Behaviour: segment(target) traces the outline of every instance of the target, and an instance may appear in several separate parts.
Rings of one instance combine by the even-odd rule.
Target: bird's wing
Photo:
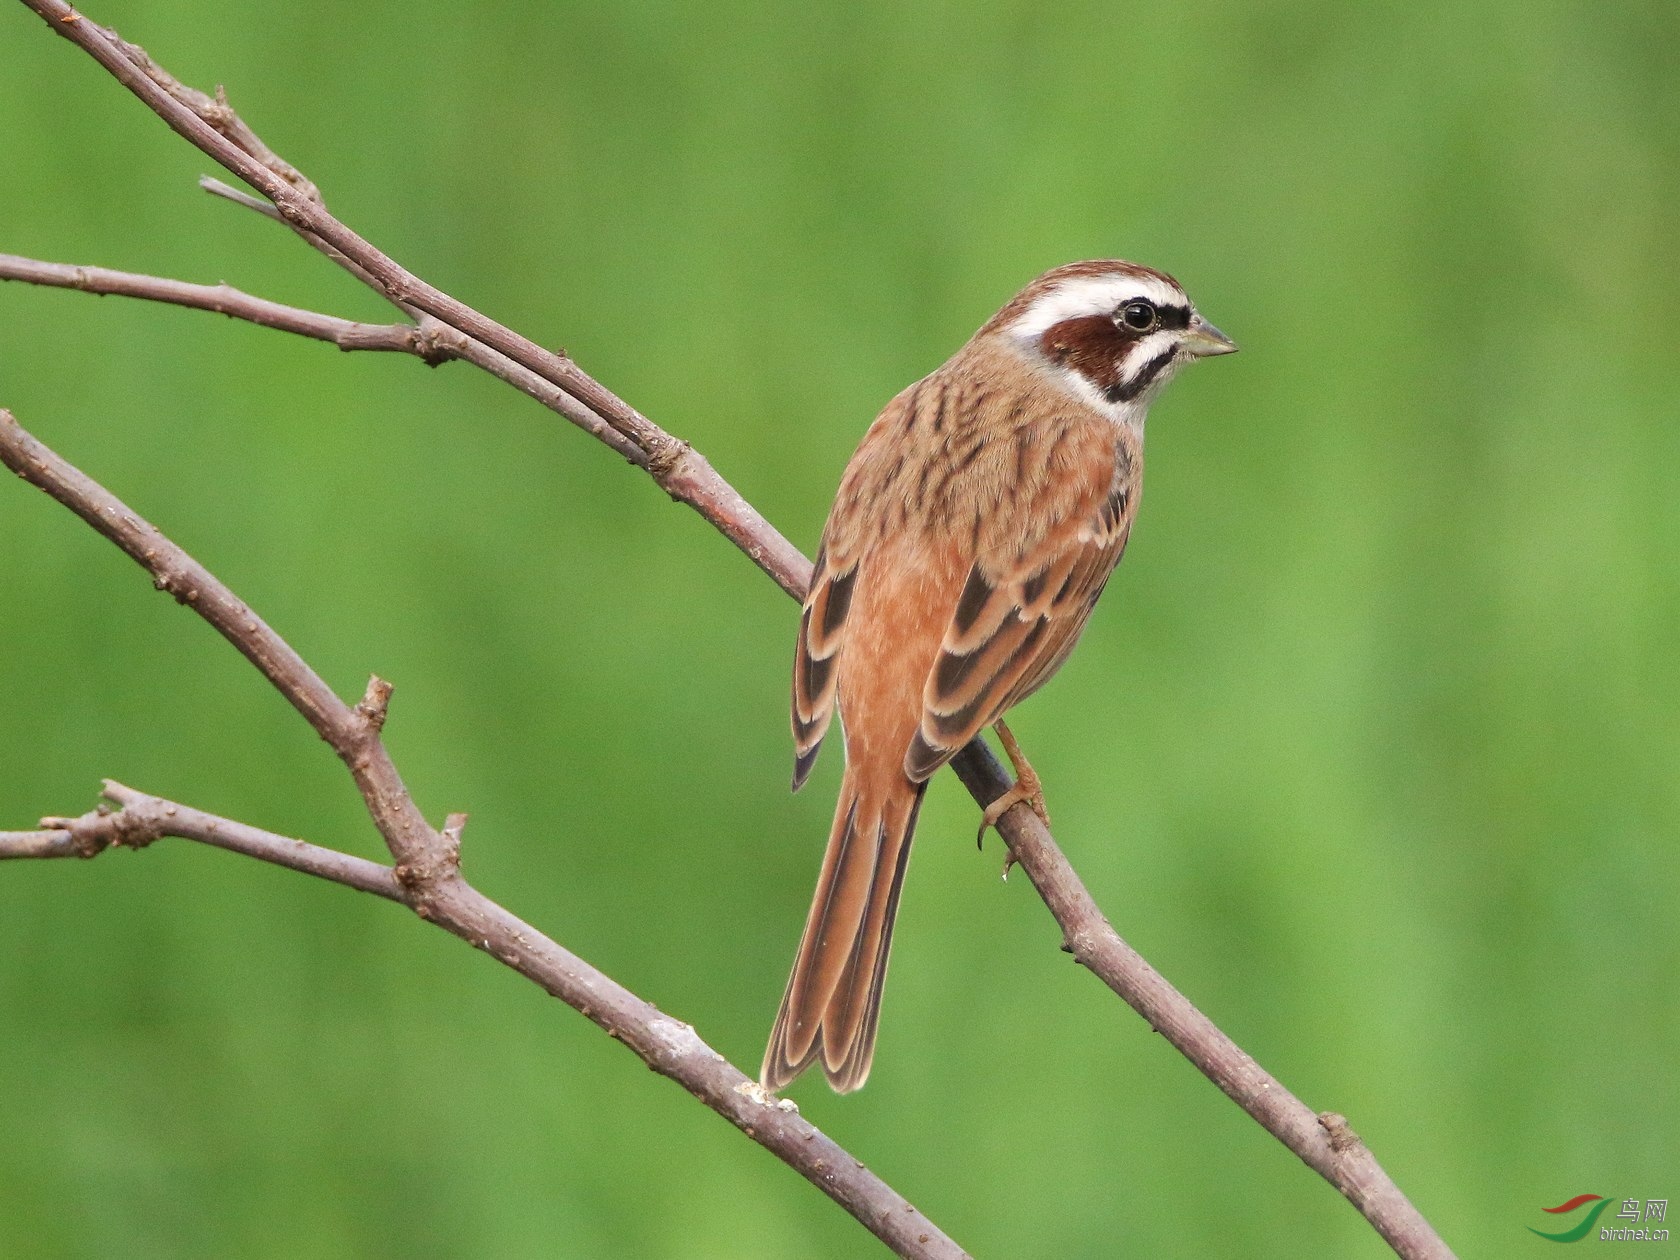
[[[903,470],[903,461],[895,457],[894,436],[913,419],[920,381],[894,398],[871,425],[847,467],[822,536],[802,613],[795,651],[791,712],[796,757],[792,785],[796,792],[809,776],[836,708],[841,656],[861,560],[868,547],[875,506]]]
[[[804,604],[796,646],[792,693],[792,722],[796,756],[792,787],[797,791],[809,775],[833,715],[838,681],[837,663],[857,572],[855,559],[842,570],[829,563],[827,542],[818,552],[811,584]]]
[[[1108,577],[1123,553],[1135,510],[1137,480],[1129,441],[1099,445],[1113,454],[1108,460],[1082,458],[1055,469],[1050,491],[1008,506],[996,526],[984,532],[925,684],[920,725],[906,753],[904,767],[912,781],[923,781],[1011,706],[1046,682],[1072,649]],[[1020,522],[1007,519],[1011,512],[1022,514]]]

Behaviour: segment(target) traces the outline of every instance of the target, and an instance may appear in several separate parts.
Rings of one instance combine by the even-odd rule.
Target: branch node
[[[395,879],[408,895],[408,903],[420,918],[429,920],[434,917],[433,904],[440,886],[460,880],[460,837],[468,818],[464,812],[449,815],[443,830],[431,834],[420,847],[420,855],[414,859],[397,863],[393,869]]]
[[[432,316],[422,314],[412,334],[412,342],[416,356],[429,366],[436,366],[459,356],[459,349],[465,340],[458,331]]]
[[[225,85],[217,82],[212,93],[212,101],[201,109],[201,115],[220,131],[236,116],[229,102]]]
[[[113,44],[132,66],[181,106],[189,111],[238,149],[265,167],[305,197],[320,205],[321,197],[315,185],[271,150],[243,121],[228,103],[225,89],[219,84],[213,96],[184,84],[158,64],[142,46],[123,39],[114,29],[89,22],[91,26]]]
[[[759,1082],[752,1080],[745,1080],[735,1086],[735,1092],[761,1106],[770,1107],[785,1113],[799,1114],[798,1105],[791,1099],[778,1097]],[[808,1141],[814,1134],[806,1134]]]
[[[681,499],[671,491],[670,483],[678,477],[684,463],[691,454],[692,450],[690,443],[663,433],[649,445],[647,470],[656,482],[674,499]]]
[[[107,814],[106,819],[111,835],[110,843],[116,847],[126,847],[138,850],[151,844],[164,834],[162,820],[130,808],[125,808]]]
[[[150,799],[107,780],[102,793],[120,806],[115,809],[104,801],[79,818],[47,817],[40,820],[41,828],[68,833],[72,851],[76,857],[93,858],[110,847],[144,848],[164,835],[164,822],[147,808]]]
[[[39,820],[39,826],[48,831],[68,834],[72,855],[84,859],[96,857],[114,842],[103,816],[107,811],[101,808],[81,818],[45,817]]]
[[[1325,1131],[1332,1151],[1339,1155],[1363,1147],[1363,1142],[1349,1124],[1345,1116],[1334,1112],[1321,1112],[1316,1117],[1319,1124]]]
[[[1083,929],[1077,929],[1071,932],[1065,933],[1061,948],[1065,952],[1074,956],[1075,960],[1083,964],[1085,958],[1093,949],[1094,943],[1090,932]]]
[[[390,698],[394,689],[392,684],[376,675],[370,675],[363,697],[354,707],[353,711],[368,732],[376,735],[382,730],[387,717]]]
[[[272,203],[278,216],[289,225],[300,231],[307,231],[312,217],[307,210],[294,205],[289,198],[283,196],[274,198]]]

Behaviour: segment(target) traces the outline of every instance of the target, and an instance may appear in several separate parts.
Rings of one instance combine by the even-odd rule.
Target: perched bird
[[[764,1059],[761,1082],[779,1090],[818,1058],[836,1092],[860,1088],[871,1068],[892,930],[917,814],[929,776],[993,723],[1016,769],[1016,785],[986,809],[980,832],[1021,801],[1046,818],[1039,782],[1000,718],[1009,708],[1044,684],[1068,656],[1127,541],[1140,496],[1145,412],[1152,399],[1187,360],[1233,352],[1236,344],[1200,316],[1179,284],[1161,271],[1109,259],[1065,265],[1040,276],[1005,305],[944,365],[894,398],[867,431],[844,474],[824,531],[799,627],[793,677],[794,789],[804,784],[837,707],[843,723],[845,773],[814,900]]]

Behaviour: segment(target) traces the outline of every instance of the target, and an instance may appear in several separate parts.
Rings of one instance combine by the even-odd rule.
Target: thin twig
[[[90,23],[63,21],[70,9],[59,0],[22,0],[68,38],[84,48],[180,134],[270,199],[278,216],[400,306],[424,312],[533,372],[588,407],[645,456],[645,468],[666,491],[704,516],[795,598],[803,597],[810,576],[810,564],[687,444],[669,435],[561,355],[554,354],[421,281],[327,213],[320,201],[302,194],[254,153],[242,148],[159,83],[156,63],[137,64],[130,50]],[[1348,1140],[1344,1121],[1334,1144],[1323,1120],[1263,1071],[1126,945],[1102,917],[1051,836],[1030,809],[1018,806],[1003,817],[1000,831],[1055,915],[1073,952],[1263,1126],[1341,1191],[1402,1256],[1437,1259],[1452,1253],[1362,1145]],[[993,756],[977,740],[952,764],[978,801],[993,800],[1009,783]]]
[[[886,1183],[799,1115],[791,1103],[775,1099],[703,1041],[691,1027],[666,1015],[473,888],[459,873],[459,846],[465,815],[452,815],[441,830],[431,828],[409,797],[381,739],[391,686],[375,677],[356,706],[345,704],[281,638],[201,565],[121,501],[22,429],[10,412],[0,408],[0,462],[71,509],[141,565],[157,585],[204,618],[258,668],[344,760],[396,862],[393,868],[297,841],[107,782],[104,793],[123,808],[41,821],[41,831],[0,833],[0,858],[91,856],[111,847],[142,847],[165,835],[212,844],[395,900],[525,976],[590,1019],[661,1074],[668,1076],[817,1185],[901,1256],[953,1260],[967,1254]]]
[[[183,137],[266,197],[288,224],[317,238],[353,264],[369,283],[391,300],[429,314],[557,386],[641,450],[649,472],[666,492],[700,511],[791,593],[804,594],[792,584],[800,554],[690,447],[658,427],[560,353],[545,348],[420,279],[327,212],[318,197],[305,192],[274,168],[268,150],[248,151],[228,135],[224,101],[204,115],[191,104],[195,97],[142,52],[78,13],[62,0],[21,0],[59,34],[81,47]]]
[[[123,40],[114,29],[96,25],[66,5],[59,20],[69,25],[85,24],[122,53],[131,65],[160,89],[209,125],[276,177],[284,181],[302,196],[318,204],[323,204],[318,188],[299,171],[274,153],[231,108],[224,89],[219,86],[213,96],[184,84],[155,63],[143,47]]]
[[[211,194],[247,208],[283,224],[285,220],[269,202],[235,188],[212,176],[201,176],[198,182],[201,189]]]
[[[106,779],[101,795],[122,807],[119,812],[101,807],[75,818],[52,817],[41,819],[42,832],[0,832],[0,860],[22,858],[92,858],[113,847],[142,848],[165,836],[188,839],[307,874],[397,902],[405,902],[404,893],[390,868],[357,856],[280,835],[137,791]]]
[[[431,829],[412,800],[373,723],[345,704],[279,635],[194,559],[101,486],[25,432],[8,411],[0,410],[0,462],[69,508],[148,571],[154,584],[199,614],[255,665],[340,757],[353,776],[388,847],[399,862],[425,863]]]
[[[394,351],[412,354],[432,364],[454,357],[453,351],[434,339],[429,341],[415,324],[368,324],[326,315],[251,296],[225,284],[205,285],[90,266],[46,262],[0,253],[0,280],[11,280],[102,295],[116,295],[205,310],[333,344],[344,350]]]
[[[118,295],[212,311],[261,325],[329,342],[344,350],[404,351],[431,365],[455,359],[466,360],[508,383],[580,427],[639,467],[647,467],[647,455],[593,412],[547,380],[423,312],[409,311],[415,323],[382,325],[360,323],[251,296],[225,285],[206,285],[91,266],[58,263],[0,254],[0,279],[73,289],[97,295]],[[212,179],[200,181],[236,202],[272,213],[272,207]]]

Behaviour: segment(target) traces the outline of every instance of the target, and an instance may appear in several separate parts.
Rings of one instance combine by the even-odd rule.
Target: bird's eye
[[[1146,331],[1154,327],[1158,320],[1158,312],[1153,304],[1144,300],[1134,300],[1126,304],[1120,311],[1120,317],[1125,326],[1136,331]]]

